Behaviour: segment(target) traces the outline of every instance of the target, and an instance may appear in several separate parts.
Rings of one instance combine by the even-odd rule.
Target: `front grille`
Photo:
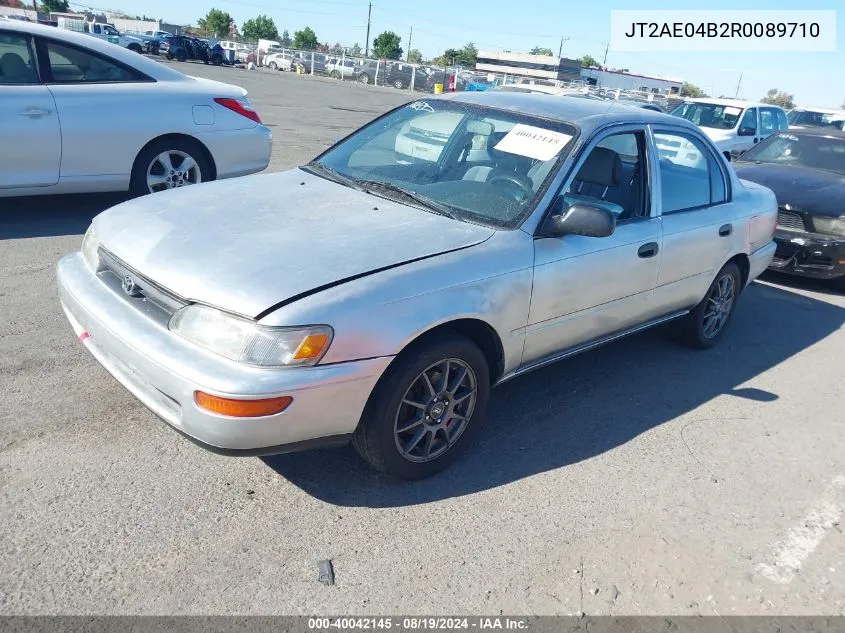
[[[777,217],[777,228],[794,231],[807,232],[802,218],[799,214],[787,211],[779,210]]]

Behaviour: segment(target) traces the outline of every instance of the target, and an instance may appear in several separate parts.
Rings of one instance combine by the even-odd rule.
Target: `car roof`
[[[159,81],[187,81],[188,77],[162,64],[119,45],[111,43],[93,36],[51,26],[16,20],[2,20],[0,24],[0,30],[27,33],[33,35],[70,43],[103,54],[127,65]]]
[[[728,106],[732,106],[741,108],[760,107],[765,107],[783,109],[779,106],[772,104],[768,104],[760,102],[755,102],[736,99],[714,98],[708,98],[685,98],[683,102],[701,103]]]
[[[618,103],[614,100],[595,100],[572,96],[551,95],[532,92],[482,91],[478,92],[454,92],[437,98],[457,101],[463,103],[490,107],[578,125],[582,130],[590,131],[609,121],[620,123],[665,124],[697,130],[697,126],[682,118],[636,106]]]
[[[818,127],[805,127],[803,128],[790,128],[785,130],[781,130],[776,134],[794,136],[817,136],[834,138],[845,139],[845,130],[840,130],[836,128]]]

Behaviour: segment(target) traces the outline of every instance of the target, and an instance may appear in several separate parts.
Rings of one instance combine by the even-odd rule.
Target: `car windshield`
[[[785,133],[781,133],[772,136],[742,155],[738,162],[770,163],[786,165],[792,165],[823,170],[839,174],[845,175],[845,138],[840,136],[808,135],[801,135]]]
[[[342,177],[348,186],[351,181],[366,183],[361,188],[377,195],[404,194],[401,201],[408,202],[410,192],[418,199],[414,203],[429,199],[433,212],[448,210],[448,214],[460,220],[513,229],[530,213],[578,132],[574,125],[491,108],[445,100],[420,100],[399,108],[359,130],[321,156],[315,163],[326,177]]]
[[[740,107],[705,103],[682,103],[673,110],[671,114],[685,119],[701,127],[720,129],[733,129],[737,124],[744,110]]]
[[[806,110],[792,110],[787,116],[790,125],[795,125],[811,127],[839,127],[837,124],[845,120],[845,112],[835,114]]]

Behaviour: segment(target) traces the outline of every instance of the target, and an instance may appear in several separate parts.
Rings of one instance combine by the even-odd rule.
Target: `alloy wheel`
[[[416,377],[404,395],[394,420],[394,441],[401,456],[408,461],[419,463],[428,462],[438,458],[453,446],[466,429],[474,411],[478,392],[477,378],[471,366],[464,361],[456,358],[447,358],[431,365]]]
[[[150,163],[146,172],[146,182],[150,193],[201,183],[202,175],[199,165],[189,154],[178,150],[168,150],[157,155]]]
[[[711,339],[720,333],[728,319],[732,310],[736,295],[734,275],[727,273],[721,276],[714,285],[706,299],[707,303],[702,317],[702,330],[705,337]]]

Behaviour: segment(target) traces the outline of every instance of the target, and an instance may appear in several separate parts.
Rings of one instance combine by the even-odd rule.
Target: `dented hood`
[[[350,279],[426,257],[475,245],[491,237],[494,229],[462,222],[363,193],[296,169],[281,173],[226,180],[149,195],[116,206],[94,218],[94,228],[102,246],[138,272],[186,300],[199,302],[254,318],[273,306]]]

